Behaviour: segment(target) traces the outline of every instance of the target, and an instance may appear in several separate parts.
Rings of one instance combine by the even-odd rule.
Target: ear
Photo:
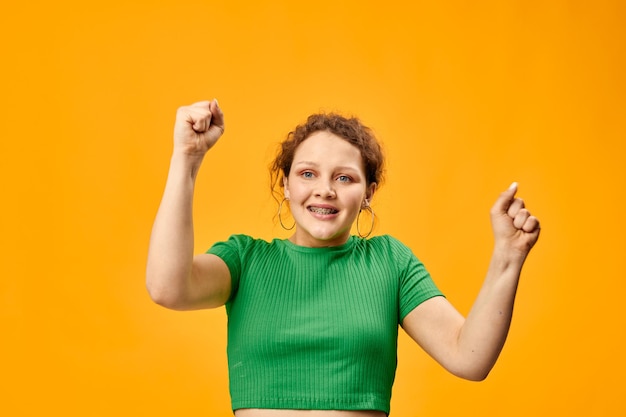
[[[291,198],[290,197],[289,189],[288,178],[284,176],[283,177],[283,183],[284,197],[287,199]]]
[[[364,206],[369,206],[375,192],[377,188],[377,183],[372,183],[367,187],[365,197]]]

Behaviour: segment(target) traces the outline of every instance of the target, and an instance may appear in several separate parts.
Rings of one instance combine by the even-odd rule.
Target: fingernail
[[[219,106],[219,104],[217,99],[216,98],[214,100],[216,105],[217,105],[218,108]]]
[[[510,190],[517,188],[518,185],[517,182],[513,182],[509,187],[509,191]]]

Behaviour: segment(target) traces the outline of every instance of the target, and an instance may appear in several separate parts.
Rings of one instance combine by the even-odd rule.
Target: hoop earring
[[[295,222],[294,220],[294,224],[290,227],[289,228],[285,226],[283,222],[281,217],[281,213],[282,207],[284,202],[289,200],[286,198],[282,198],[284,199],[280,202],[277,215],[280,223],[281,227],[286,230],[292,230],[295,226]]]
[[[365,239],[366,238],[372,233],[374,227],[375,215],[375,214],[372,208],[368,205],[361,209],[358,214],[356,222],[357,232],[360,237]],[[366,234],[364,235],[360,232],[359,223],[360,216],[363,210],[364,209],[370,212],[371,218],[371,226],[370,231]]]

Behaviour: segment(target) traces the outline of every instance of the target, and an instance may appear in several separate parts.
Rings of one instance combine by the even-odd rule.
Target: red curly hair
[[[287,135],[286,139],[280,144],[278,154],[270,166],[271,182],[271,189],[278,201],[282,199],[283,178],[288,177],[296,150],[300,144],[314,133],[321,131],[327,131],[345,140],[359,149],[364,163],[367,187],[372,183],[376,183],[379,188],[384,179],[384,154],[381,146],[370,128],[362,124],[357,117],[345,117],[335,113],[322,113],[309,116],[305,123],[299,125]]]

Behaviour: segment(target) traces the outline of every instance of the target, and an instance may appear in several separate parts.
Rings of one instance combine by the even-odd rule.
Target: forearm
[[[170,305],[182,297],[188,292],[191,278],[194,247],[193,214],[193,196],[196,177],[202,158],[194,158],[175,152],[172,157],[164,193],[153,226],[150,242],[146,274],[146,284],[149,292],[154,301],[160,304]]]
[[[487,376],[498,358],[506,339],[509,330],[517,288],[523,264],[531,249],[537,241],[540,230],[539,221],[525,209],[523,201],[515,196],[518,185],[514,182],[510,188],[502,193],[491,210],[491,216],[495,246],[487,274],[482,287],[466,319],[444,297],[434,297],[424,302],[405,317],[402,324],[404,328],[412,338],[449,371],[458,376],[472,380],[482,380]]]
[[[472,308],[459,332],[458,341],[458,354],[464,364],[463,368],[469,371],[467,378],[480,380],[486,377],[495,363],[504,345],[510,327],[517,288],[524,258],[507,250],[496,248],[493,253],[488,271],[485,280]]]

